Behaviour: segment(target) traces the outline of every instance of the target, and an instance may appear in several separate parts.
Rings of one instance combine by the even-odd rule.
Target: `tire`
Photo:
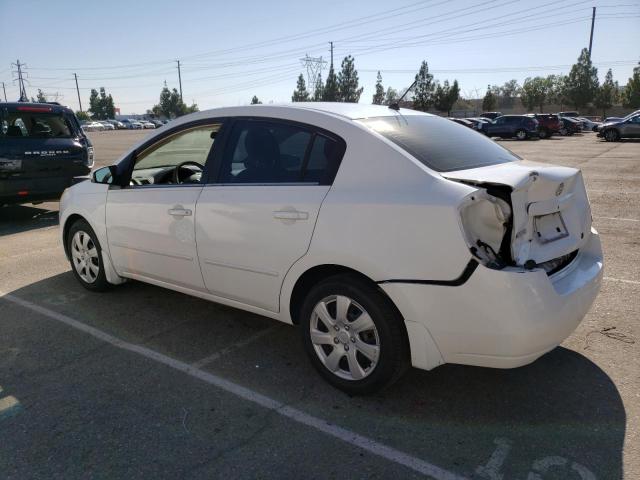
[[[350,395],[361,395],[373,393],[389,386],[402,376],[410,364],[410,353],[403,319],[387,297],[375,286],[352,274],[341,274],[324,279],[310,290],[302,304],[300,326],[303,344],[312,364],[327,382]],[[345,311],[347,315],[339,315],[338,311]]]
[[[515,135],[516,139],[522,141],[522,140],[526,140],[528,137],[528,135],[526,131],[522,129],[518,129],[517,131],[516,129]]]
[[[82,286],[91,291],[100,292],[108,290],[111,286],[106,279],[102,256],[101,247],[95,233],[90,226],[85,220],[77,220],[70,228],[66,238],[69,255],[69,259],[73,273]]]
[[[568,135],[568,131],[566,127],[562,127],[559,131],[559,134],[562,136],[566,136]]]
[[[539,133],[539,138],[542,139],[547,139],[551,137],[551,136],[550,132],[546,129],[541,129]]]
[[[609,129],[604,132],[604,137],[607,142],[615,142],[619,140],[620,136],[617,130],[613,129]]]

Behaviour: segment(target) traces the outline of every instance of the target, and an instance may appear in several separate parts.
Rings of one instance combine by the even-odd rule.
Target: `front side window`
[[[303,183],[328,184],[333,180],[339,159],[339,149],[337,141],[303,126],[271,121],[260,121],[248,120],[238,122],[234,128],[223,158],[220,180],[224,184],[270,184]]]
[[[181,183],[199,183],[203,170],[216,136],[222,124],[211,124],[189,128],[166,137],[139,153],[135,161],[132,178],[132,183],[137,184]]]
[[[518,156],[479,133],[450,121],[438,117],[425,115],[411,115],[403,116],[399,115],[364,119],[359,121],[364,125],[383,136],[410,154],[426,166],[434,170],[442,172],[474,168],[519,160]]]

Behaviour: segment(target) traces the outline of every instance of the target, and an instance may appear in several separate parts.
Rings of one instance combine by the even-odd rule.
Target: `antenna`
[[[398,100],[392,103],[387,107],[396,111],[399,111],[400,107],[399,104],[407,94],[415,85],[417,82],[417,78],[407,89]]]

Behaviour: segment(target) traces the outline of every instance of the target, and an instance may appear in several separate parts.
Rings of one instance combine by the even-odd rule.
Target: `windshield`
[[[371,118],[360,120],[362,124],[385,137],[409,153],[426,166],[434,170],[442,172],[467,169],[520,160],[518,156],[479,133],[449,120],[434,116],[410,115],[408,116],[391,116]]]

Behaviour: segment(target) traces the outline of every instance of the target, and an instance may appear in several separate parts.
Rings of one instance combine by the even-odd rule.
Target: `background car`
[[[608,122],[601,125],[598,132],[598,137],[603,137],[606,141],[611,142],[617,141],[624,138],[640,138],[640,114],[618,121]]]
[[[117,120],[113,119],[108,119],[104,121],[111,123],[115,128],[116,129],[126,129],[125,125],[121,122]]]
[[[478,116],[481,116],[479,117],[487,118],[492,120],[498,117],[503,116],[502,112],[484,112]]]
[[[532,138],[539,138],[539,122],[534,118],[523,115],[503,115],[488,123],[482,125],[482,132],[489,137],[514,138],[520,140],[524,140]]]
[[[156,119],[152,119],[148,121],[154,124],[156,128],[159,128],[165,125],[164,124],[162,121]]]
[[[575,121],[576,120],[581,122],[583,127],[583,131],[597,132],[598,128],[602,123],[603,122],[597,122],[585,117],[575,117]]]
[[[123,126],[124,124],[127,129],[143,129],[143,126],[139,121],[131,119],[124,119],[126,120],[122,120]]]
[[[86,131],[103,131],[105,130],[105,126],[101,123],[96,121],[83,121],[81,125],[82,128]]]
[[[490,123],[491,121],[490,119],[482,117],[468,117],[464,119],[472,123],[474,129],[478,131],[482,131],[482,124],[486,123]]]
[[[90,139],[86,136],[72,110],[66,107],[51,104],[31,103],[1,103],[0,112],[0,205],[27,203],[58,199],[65,188],[71,186],[76,178],[88,175],[94,162],[94,152]]]
[[[558,112],[557,115],[559,115],[561,117],[576,117],[580,116],[578,111],[567,111],[565,112]]]
[[[465,119],[457,118],[450,117],[449,119],[454,122],[472,129],[474,128],[474,123],[470,121]]]
[[[60,203],[60,237],[75,277],[88,291],[100,291],[131,278],[239,308],[299,326],[302,344],[315,368],[331,384],[351,394],[373,393],[397,380],[410,365],[427,370],[448,362],[508,369],[530,363],[562,342],[577,326],[596,297],[602,280],[603,257],[599,237],[591,225],[590,206],[579,169],[527,163],[499,144],[444,118],[415,111],[372,105],[333,103],[313,103],[271,107],[237,107],[212,110],[184,116],[125,153],[118,163],[95,171],[92,179],[67,190]],[[221,140],[212,141],[221,128],[230,133]],[[513,226],[527,225],[517,236]],[[215,158],[217,169],[206,165]]]
[[[571,136],[582,131],[582,123],[569,117],[560,117],[562,124],[560,129],[559,134],[563,136]]]
[[[554,114],[534,113],[536,114],[528,114],[527,116],[534,118],[538,121],[539,125],[539,134],[540,138],[544,139],[549,138],[554,134],[559,134],[562,127],[562,123],[558,115]]]
[[[104,130],[115,130],[115,126],[109,122],[105,120],[104,121],[100,121],[97,123],[100,123],[104,128]]]
[[[155,129],[156,127],[156,125],[150,121],[146,120],[140,120],[139,122],[141,123],[144,129]]]

